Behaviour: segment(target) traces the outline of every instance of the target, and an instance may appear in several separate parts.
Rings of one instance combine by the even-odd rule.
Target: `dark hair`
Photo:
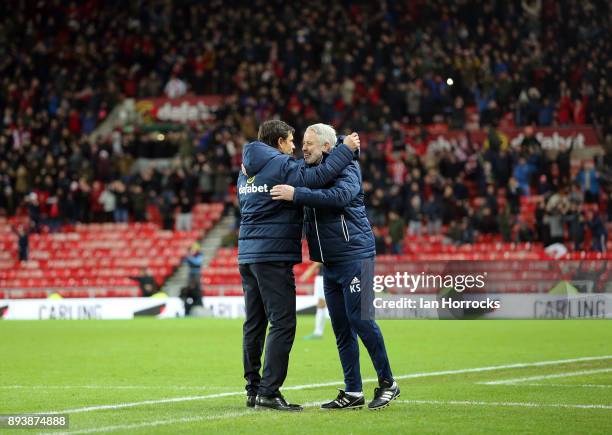
[[[293,134],[296,130],[286,123],[280,120],[270,120],[264,122],[260,127],[258,133],[258,141],[262,142],[275,148],[278,148],[278,141],[280,138],[287,139],[289,133]]]

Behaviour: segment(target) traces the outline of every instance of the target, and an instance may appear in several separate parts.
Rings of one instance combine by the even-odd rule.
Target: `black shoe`
[[[254,408],[256,404],[256,395],[247,395],[246,406],[249,408]]]
[[[258,395],[256,399],[255,406],[256,409],[268,409],[282,411],[290,411],[294,412],[301,411],[304,409],[300,405],[288,404],[285,400],[282,395],[270,397],[268,396],[262,396]]]
[[[368,408],[372,410],[382,409],[390,404],[390,402],[400,396],[400,391],[399,387],[395,381],[392,383],[383,383],[379,388],[375,388],[374,395],[374,399],[368,404]]]
[[[365,400],[363,395],[359,396],[355,396],[347,394],[344,390],[339,389],[339,393],[336,399],[332,401],[325,403],[321,405],[321,409],[357,409],[361,408],[365,406]]]

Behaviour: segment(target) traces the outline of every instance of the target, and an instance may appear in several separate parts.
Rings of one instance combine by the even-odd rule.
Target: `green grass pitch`
[[[343,378],[329,322],[324,341],[305,341],[301,338],[312,330],[313,316],[300,316],[285,387],[300,386],[283,392],[289,401],[308,405],[304,412],[295,414],[250,410],[244,406],[241,353],[241,321],[212,319],[139,319],[131,321],[1,321],[2,353],[0,360],[0,414],[66,411],[70,414],[69,433],[343,433],[485,433],[612,433],[612,358],[583,359],[587,357],[612,356],[612,322],[602,321],[380,321],[394,373],[398,378],[403,395],[385,410],[322,411],[316,403],[334,398]],[[374,371],[363,347],[361,365],[364,378],[374,378]],[[364,385],[367,399],[371,399],[375,385],[371,380]],[[334,382],[338,385],[315,386]],[[29,433],[22,430],[4,432]]]

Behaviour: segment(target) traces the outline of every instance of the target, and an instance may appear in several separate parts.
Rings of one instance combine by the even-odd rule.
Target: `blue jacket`
[[[338,176],[347,165],[351,164],[353,153],[346,145],[338,146],[325,163],[316,167],[308,168],[303,160],[297,160],[261,142],[253,142],[246,145],[243,151],[243,164],[249,177],[240,172],[237,184],[241,218],[238,247],[238,263],[243,264],[278,261],[298,263],[302,261],[301,244],[303,221],[303,208],[290,202],[273,200],[269,192],[273,186],[279,184],[286,184],[294,186],[322,187]]]
[[[588,179],[590,183],[589,193],[596,195],[598,195],[600,190],[599,179],[595,170],[594,169],[588,170],[582,168],[576,177],[576,181],[578,182],[584,192],[588,189],[586,189],[587,179]]]
[[[185,260],[189,268],[189,276],[197,276],[199,277],[204,257],[201,252],[197,252],[197,253],[193,255],[191,254],[186,257]]]
[[[375,239],[365,210],[361,171],[358,161],[354,160],[351,164],[344,168],[339,177],[327,185],[325,189],[311,189],[304,187],[296,187],[294,195],[294,204],[305,206],[304,215],[304,231],[307,238],[311,260],[327,264],[348,262],[376,256],[375,245]],[[324,155],[323,165],[332,157]]]

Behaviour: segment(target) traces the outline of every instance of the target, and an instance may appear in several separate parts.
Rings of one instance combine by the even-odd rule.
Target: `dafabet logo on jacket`
[[[268,192],[268,188],[267,184],[262,185],[258,186],[254,184],[255,176],[247,178],[246,185],[241,185],[238,190],[240,194],[260,193]]]

